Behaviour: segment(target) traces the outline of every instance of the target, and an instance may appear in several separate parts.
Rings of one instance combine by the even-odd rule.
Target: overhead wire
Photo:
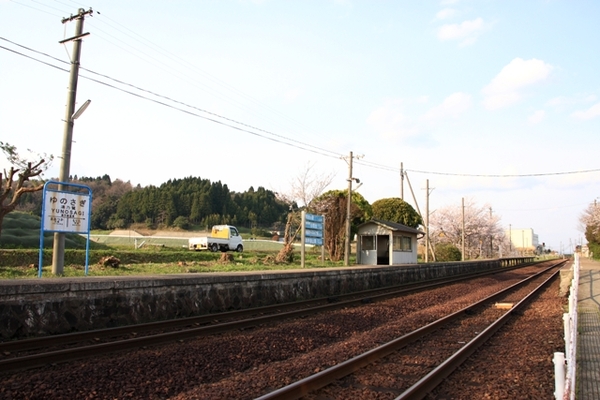
[[[34,7],[30,5],[25,4],[15,0],[8,0],[11,2],[28,8],[41,12],[58,17],[59,18],[61,17],[56,14],[52,14],[54,13],[38,8]]]
[[[80,69],[114,81],[152,95],[208,114],[246,127],[250,129],[241,128],[237,126],[192,112],[152,98],[115,86],[103,81],[80,74],[80,77],[120,91],[182,112],[241,131],[279,143],[332,158],[338,158],[339,154],[289,138],[257,128],[252,126],[184,103],[138,87],[80,67]],[[65,72],[69,72],[69,70],[35,58],[4,46],[0,46],[1,48]],[[65,64],[70,64],[60,59],[15,43],[1,36],[0,39],[48,57]],[[272,138],[250,130],[254,129],[276,137]]]
[[[139,98],[151,101],[158,104],[241,131],[276,142],[321,155],[333,158],[344,157],[341,154],[262,129],[212,112],[142,88],[137,86],[85,68],[80,66],[80,69],[117,83],[188,108],[243,126],[243,128],[180,108],[172,105],[119,87],[100,80],[83,75],[81,77]],[[422,174],[467,177],[502,178],[516,178],[550,176],[580,174],[596,172],[600,172],[600,169],[590,169],[584,170],[541,173],[515,174],[473,174],[432,171],[408,169],[402,171]],[[354,163],[377,169],[400,173],[399,168],[371,162],[361,159],[356,159]],[[6,47],[0,45],[0,48],[65,72],[70,70],[55,65]],[[27,50],[50,58],[64,64],[70,63],[45,53],[17,43],[0,36],[0,39]],[[269,137],[256,132],[257,131],[274,137]]]
[[[64,11],[54,7],[52,7],[41,2],[36,0],[29,0],[32,2],[48,8],[57,11],[64,12]]]
[[[308,144],[291,138],[265,130],[239,121],[226,117],[204,109],[185,103],[163,95],[144,89],[129,83],[118,80],[109,76],[97,73],[81,66],[80,69],[113,81],[118,83],[152,95],[172,102],[196,110],[246,127],[292,142],[300,144],[304,146],[309,147],[324,153],[330,153],[337,158],[340,154],[332,151]]]
[[[474,177],[497,178],[512,178],[535,177],[545,176],[562,175],[583,174],[585,173],[600,172],[600,169],[593,169],[573,171],[554,172],[544,173],[513,174],[477,174],[455,173],[444,172],[428,171],[420,170],[406,169],[405,171],[424,174],[435,175],[457,176],[462,177]]]
[[[80,67],[80,69],[115,82],[166,100],[248,128],[244,129],[212,118],[206,117],[136,93],[132,92],[93,78],[82,75],[81,77],[140,98],[152,101],[158,104],[226,126],[280,143],[325,156],[338,158],[343,156],[338,153],[299,141],[223,116],[154,92],[88,69]],[[513,174],[473,174],[405,169],[404,172],[409,172],[434,175],[455,176],[464,177],[515,178],[591,173],[600,171],[600,169],[594,169],[545,173]],[[394,172],[402,172],[399,168],[357,159],[356,163],[369,167]],[[1,36],[0,39],[27,50],[44,56],[65,64],[70,63],[47,54],[9,40]],[[6,47],[0,46],[3,49],[66,72],[69,70],[35,58]],[[270,138],[248,129],[253,129],[281,139]],[[292,142],[302,146],[293,145],[285,141]]]
[[[177,62],[177,65],[184,65],[195,73],[199,73],[212,82],[252,102],[261,107],[266,108],[270,111],[300,126],[303,126],[299,122],[271,107],[261,102],[256,98],[241,91],[235,87],[223,81],[186,60],[168,50],[161,47],[132,30],[116,21],[105,14],[102,14],[103,17],[114,23],[143,40],[136,39],[133,35],[127,35],[137,41],[149,47],[171,59]],[[234,102],[244,108],[248,109],[247,106],[229,96],[219,94],[217,95],[222,96],[229,100]],[[261,114],[260,116],[272,121],[272,119]],[[202,86],[208,88],[207,85],[202,84]]]
[[[308,151],[325,156],[337,158],[329,154],[323,153],[310,148],[304,147],[271,137],[266,136],[250,130],[208,117],[162,102],[137,93],[132,92],[96,79],[82,75],[80,77],[123,92],[134,96],[140,98],[174,109],[184,113],[204,119],[215,123],[260,137],[275,142],[283,144],[303,150]]]
[[[177,61],[178,65],[186,64],[189,68],[206,76],[212,81],[264,107],[267,107],[251,96],[247,95],[228,84],[223,82],[169,51],[159,46],[107,16],[96,11],[101,17],[95,19],[114,29],[170,59]],[[166,99],[197,110],[269,134],[311,147],[320,151],[329,152],[339,157],[337,153],[270,132],[208,111],[167,97],[115,79],[108,76],[96,73],[90,70],[86,71],[93,73],[121,84],[126,85],[164,99]],[[154,64],[154,66],[174,76],[183,80],[188,84],[191,82],[198,83],[193,77],[184,73],[182,74],[177,70],[175,74],[170,70],[170,66],[153,56],[133,46],[121,41],[119,41],[135,51],[142,54],[160,65]],[[243,109],[251,110],[242,103],[229,96],[216,92],[210,86],[200,83],[202,89],[216,96],[226,100]],[[131,54],[131,51],[125,49],[121,46],[96,34],[96,36],[100,37],[114,46],[122,49]],[[95,29],[99,30],[109,36],[118,40],[115,36],[96,26]],[[104,18],[123,28],[116,27],[110,23],[106,22]],[[149,61],[138,55],[139,54],[133,54],[148,63]],[[130,32],[143,40],[139,39],[126,32]],[[259,116],[264,118],[264,114]],[[90,24],[93,25],[92,19]],[[258,113],[253,111],[255,115]]]
[[[134,51],[128,50],[104,37],[100,34],[94,35],[108,43],[129,53],[141,59],[145,62],[151,64],[165,72],[185,81],[186,84],[199,85],[204,91],[222,99],[245,111],[250,111],[259,116],[272,122],[279,123],[266,116],[259,111],[250,108],[246,105],[230,96],[228,96],[215,90],[209,86],[201,83],[189,75],[180,73],[179,71],[173,72],[172,68],[167,64],[134,46],[128,44],[106,31],[98,27],[94,21],[98,21],[107,25],[111,28],[131,38],[137,42],[176,62],[178,66],[185,64],[195,72],[199,72],[213,82],[253,102],[262,107],[267,108],[276,113],[298,124],[298,122],[293,120],[262,103],[253,97],[246,94],[206,72],[200,69],[186,60],[159,46],[125,26],[107,16],[106,14],[96,10],[97,17],[87,23],[108,36],[112,37]],[[47,5],[37,0],[30,0],[30,1],[52,9],[60,11],[68,14],[68,12]],[[10,0],[17,4],[22,5],[36,10],[44,12],[43,10],[23,4],[14,0]],[[70,1],[79,7],[85,7],[77,1]],[[153,60],[154,64],[138,54],[139,52],[146,57]],[[53,0],[57,3],[66,6],[71,6],[58,0]],[[68,50],[65,44],[65,49],[69,55]],[[159,67],[156,63],[163,65]],[[102,18],[97,18],[99,14]],[[106,21],[112,21],[112,24]]]
[[[129,37],[140,44],[149,48],[176,63],[179,67],[183,66],[195,73],[199,73],[212,82],[255,104],[291,121],[299,126],[299,123],[265,104],[253,97],[222,81],[193,64],[171,52],[161,47],[111,18],[104,13],[100,14],[100,18],[96,18],[96,21],[103,23]],[[187,85],[191,84],[200,88],[204,91],[224,100],[232,104],[242,110],[253,113],[253,114],[278,125],[279,123],[255,108],[251,107],[235,98],[217,90],[206,84],[199,82],[195,77],[188,74],[172,68],[166,63],[154,57],[134,46],[128,44],[127,46],[159,63],[163,66],[153,65],[174,76],[185,81]],[[89,24],[108,35],[113,36],[100,28],[93,21]],[[111,42],[105,38],[101,38],[117,47],[122,48],[121,46]],[[150,62],[136,54],[132,54],[146,62]]]

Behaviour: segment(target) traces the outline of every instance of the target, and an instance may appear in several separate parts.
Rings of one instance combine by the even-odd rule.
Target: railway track
[[[443,279],[425,283],[404,285],[332,297],[237,311],[150,323],[123,327],[14,341],[0,343],[0,371],[7,372],[32,368],[69,361],[151,346],[230,331],[246,329],[287,319],[302,317],[323,312],[387,299],[483,276],[524,268],[532,264],[527,264],[448,279]]]
[[[393,398],[399,399],[422,399],[450,374],[511,318],[519,314],[529,301],[555,277],[564,262],[554,262],[551,266],[513,285],[413,331],[343,362],[300,380],[261,396],[260,400],[310,398],[359,398],[366,385],[361,382],[370,382],[370,390],[392,393]],[[374,382],[383,382],[373,390]]]

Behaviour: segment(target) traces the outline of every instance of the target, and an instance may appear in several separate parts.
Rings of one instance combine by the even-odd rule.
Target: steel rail
[[[415,400],[423,398],[434,389],[448,376],[457,368],[467,360],[469,356],[473,353],[495,334],[513,315],[517,311],[524,307],[528,302],[558,274],[561,270],[557,270],[546,280],[504,314],[458,351],[425,376],[395,399],[396,400]]]
[[[455,320],[468,313],[473,309],[483,304],[502,296],[506,293],[523,285],[552,269],[565,264],[566,260],[552,265],[544,270],[493,294],[464,308],[435,321],[416,330],[341,363],[281,388],[256,398],[255,400],[288,400],[297,399],[325,386],[335,381],[353,373],[361,368],[398,350],[426,335]]]
[[[367,301],[378,301],[419,290],[424,290],[443,285],[479,277],[527,267],[536,264],[526,263],[517,266],[496,268],[482,272],[477,272],[450,278],[440,278],[428,281],[424,283],[420,282],[397,285],[388,287],[295,302],[278,304],[229,312],[174,319],[89,331],[79,332],[3,342],[0,342],[0,353],[14,353],[22,351],[51,347],[104,338],[123,336],[145,332],[208,324],[218,320],[224,320],[248,316],[272,313],[291,308],[306,307],[307,312],[311,312],[309,307],[326,302],[335,304],[322,305],[323,309],[317,309],[314,313],[324,310],[344,307]]]
[[[33,368],[63,362],[143,347],[178,341],[195,337],[206,336],[238,329],[242,329],[285,319],[300,317],[368,302],[377,301],[411,292],[430,288],[467,279],[463,276],[441,281],[435,283],[405,288],[368,297],[364,297],[307,308],[253,318],[170,332],[156,334],[104,343],[46,352],[0,360],[0,371],[6,372]],[[281,309],[282,305],[266,306],[260,309]],[[88,338],[97,337],[93,332],[82,332]],[[241,310],[240,314],[248,311],[255,315],[259,309]],[[108,329],[112,332],[118,331],[123,332],[128,327]],[[71,336],[64,339],[70,339],[77,334],[58,335],[61,336]],[[204,316],[213,321],[217,315]],[[286,303],[291,307],[296,307],[298,303]],[[144,324],[158,326],[161,322]],[[501,272],[509,270],[506,266]],[[365,291],[366,294],[372,294],[371,291]],[[170,320],[175,323],[181,320]],[[236,312],[227,313],[228,315],[235,314]],[[54,337],[48,337],[49,342]],[[320,299],[321,303],[327,299]],[[481,275],[488,275],[486,272]],[[311,302],[317,300],[307,300]]]

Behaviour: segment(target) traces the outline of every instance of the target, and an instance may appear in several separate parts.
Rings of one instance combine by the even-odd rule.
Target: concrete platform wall
[[[388,266],[360,266],[340,268],[247,273],[198,274],[121,277],[47,278],[36,280],[10,280],[0,281],[0,340],[82,331],[248,308],[342,294],[375,288],[452,276],[504,266],[516,265],[526,259],[503,259],[475,262],[453,263],[431,263],[426,265]]]

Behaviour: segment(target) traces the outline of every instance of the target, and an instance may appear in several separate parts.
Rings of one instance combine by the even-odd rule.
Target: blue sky
[[[425,182],[430,180],[430,210],[460,204],[462,198],[472,198],[476,204],[490,206],[506,228],[532,228],[549,247],[557,249],[585,240],[578,221],[580,213],[600,195],[598,152],[600,143],[600,59],[598,55],[600,3],[592,1],[523,0],[433,1],[138,1],[0,0],[0,140],[25,149],[61,156],[68,73],[35,60],[66,68],[73,45],[57,42],[74,34],[75,24],[60,22],[81,7],[94,10],[93,17],[85,19],[81,66],[77,97],[78,105],[91,98],[91,105],[75,123],[70,174],[82,176],[108,175],[138,185],[158,185],[170,179],[194,176],[224,183],[237,192],[260,186],[279,192],[290,192],[291,180],[311,164],[317,172],[336,174],[330,189],[346,189],[350,151],[356,156],[353,175],[364,183],[358,190],[369,201],[400,196],[399,164],[403,163],[422,212],[425,208]],[[61,162],[58,157],[44,177],[57,177]],[[407,185],[404,199],[415,205]],[[0,158],[0,168],[7,168],[6,160]]]

